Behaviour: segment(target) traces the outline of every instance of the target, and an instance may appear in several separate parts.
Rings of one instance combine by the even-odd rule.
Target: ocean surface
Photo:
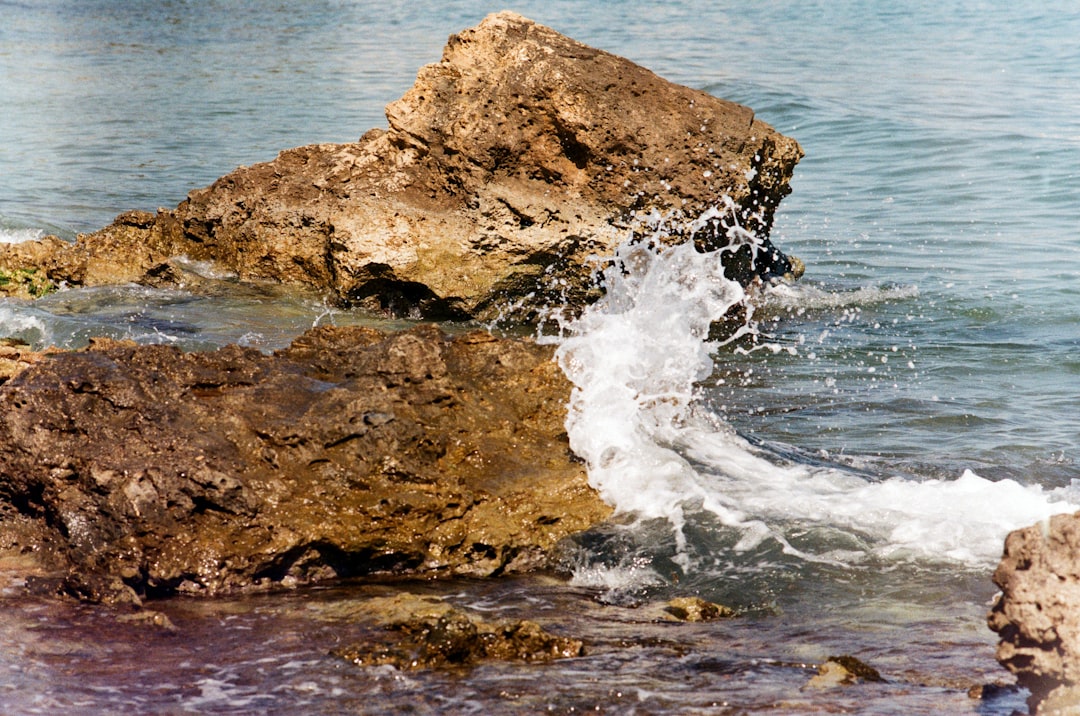
[[[545,577],[410,587],[499,614],[548,614],[545,625],[590,639],[592,656],[545,666],[491,666],[464,675],[407,674],[342,664],[327,653],[350,628],[348,604],[389,586],[336,587],[240,600],[163,603],[176,633],[121,626],[95,609],[26,601],[14,585],[0,592],[0,711],[7,713],[818,713],[1008,713],[1025,708],[1023,691],[972,700],[968,686],[1011,679],[993,660],[994,638],[983,622],[995,589],[989,580],[1007,532],[1080,505],[1080,12],[1066,2],[671,2],[529,1],[511,8],[583,42],[629,58],[672,80],[745,104],[807,151],[776,218],[772,240],[808,266],[802,281],[770,290],[753,313],[757,343],[710,344],[707,325],[741,294],[695,252],[675,250],[637,262],[639,270],[612,283],[609,296],[553,340],[575,388],[568,429],[597,489],[620,511],[619,523],[582,539],[566,555],[564,581]],[[238,166],[272,159],[281,149],[318,142],[347,142],[384,123],[382,107],[406,92],[421,65],[438,60],[447,36],[504,7],[472,2],[414,3],[233,1],[0,0],[0,242],[93,231],[124,210],[169,207]],[[232,341],[271,350],[315,323],[373,321],[333,307],[316,295],[236,285],[216,298],[134,287],[63,291],[34,303],[0,300],[0,332],[44,346],[78,347],[95,334],[206,349]],[[744,616],[723,624],[671,626],[647,617],[648,605],[686,592],[732,605]],[[851,653],[880,670],[888,682],[823,692],[803,689],[817,662]]]

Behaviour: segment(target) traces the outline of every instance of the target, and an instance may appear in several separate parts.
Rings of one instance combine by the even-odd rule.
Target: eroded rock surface
[[[1031,705],[1036,707],[1056,689],[1055,704],[1065,693],[1080,694],[1080,635],[1080,514],[1053,516],[1045,523],[1014,531],[1006,538],[1003,557],[992,578],[1001,592],[988,618],[988,624],[1000,637],[997,652],[997,660],[1016,676],[1019,684],[1031,691]]]
[[[441,61],[422,68],[412,89],[386,108],[388,130],[369,130],[358,142],[307,146],[282,152],[274,161],[237,169],[169,211],[125,213],[106,229],[81,237],[70,249],[53,238],[14,247],[0,247],[0,270],[41,269],[54,284],[82,285],[169,280],[169,261],[178,254],[213,262],[245,279],[268,279],[325,288],[344,303],[387,312],[440,318],[535,318],[538,305],[580,306],[598,294],[591,282],[594,255],[604,257],[650,214],[695,219],[719,205],[721,214],[691,229],[671,232],[670,241],[695,240],[703,250],[729,245],[731,224],[765,237],[802,151],[796,142],[754,118],[752,110],[667,81],[629,61],[582,44],[513,13],[503,11],[450,38]],[[766,240],[759,247],[741,246],[726,264],[731,276],[745,282],[755,277],[799,273],[800,269]],[[737,245],[748,238],[737,231]]]
[[[605,518],[610,511],[587,485],[584,467],[571,456],[563,426],[569,385],[551,358],[551,350],[528,341],[500,340],[480,331],[453,338],[430,326],[391,335],[360,327],[313,329],[273,356],[234,346],[207,353],[186,353],[171,347],[98,340],[85,351],[53,354],[22,370],[0,388],[0,543],[8,550],[34,550],[53,572],[35,585],[96,601],[131,601],[179,592],[208,594],[375,573],[484,576],[541,566],[554,543]]]

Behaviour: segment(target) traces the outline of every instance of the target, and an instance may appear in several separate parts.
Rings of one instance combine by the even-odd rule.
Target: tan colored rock
[[[1053,516],[1047,522],[1014,531],[1007,536],[1002,559],[994,573],[993,581],[1002,590],[988,617],[988,626],[1000,636],[997,652],[997,660],[1016,676],[1019,684],[1031,691],[1030,703],[1035,708],[1052,691],[1062,686],[1080,687],[1080,544],[1080,513]]]
[[[30,257],[37,249],[0,249],[0,268],[46,264],[52,281],[78,285],[150,280],[168,274],[168,262],[177,254],[214,262],[244,279],[264,279],[315,286],[335,294],[342,302],[391,313],[442,318],[535,317],[538,304],[579,306],[596,296],[590,256],[604,257],[651,213],[693,219],[730,199],[734,212],[670,237],[671,242],[693,239],[704,249],[729,245],[725,225],[735,221],[764,238],[802,152],[797,143],[755,119],[752,110],[667,81],[630,61],[584,45],[513,13],[501,12],[450,38],[440,62],[421,68],[414,87],[387,108],[388,130],[370,130],[356,143],[313,145],[285,151],[271,162],[241,168],[191,195],[173,211],[125,213],[112,226],[81,238],[62,258]],[[727,264],[732,277],[742,280],[801,271],[765,240],[752,267],[749,245]]]
[[[848,655],[830,657],[819,666],[817,674],[808,681],[804,688],[819,690],[851,685],[862,682],[873,682],[880,683],[885,681],[877,670],[855,657]]]
[[[0,384],[4,383],[17,375],[27,368],[41,361],[49,352],[33,351],[30,346],[15,339],[0,339]]]
[[[0,543],[11,554],[30,551],[55,570],[52,578],[35,578],[35,587],[95,601],[131,601],[177,593],[210,594],[304,584],[331,578],[383,574],[486,576],[546,566],[549,551],[565,537],[605,519],[611,511],[588,485],[584,466],[570,453],[564,426],[569,383],[552,359],[552,348],[475,332],[452,338],[429,326],[393,335],[358,327],[313,329],[273,356],[230,345],[215,352],[185,353],[169,346],[138,346],[130,342],[97,340],[85,351],[52,354],[0,386]]]
[[[1074,685],[1062,685],[1052,690],[1038,705],[1036,712],[1037,716],[1080,716],[1080,686]]]
[[[663,611],[680,621],[691,622],[713,621],[718,619],[735,617],[735,611],[723,605],[712,603],[698,597],[678,597],[669,601]]]

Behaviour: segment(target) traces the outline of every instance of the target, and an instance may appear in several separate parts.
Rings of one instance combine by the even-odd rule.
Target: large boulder
[[[569,383],[552,360],[551,348],[474,332],[452,338],[431,326],[389,335],[371,329],[325,327],[311,330],[273,356],[234,346],[207,353],[186,353],[172,347],[99,340],[87,350],[46,355],[0,386],[0,542],[5,554],[33,552],[44,571],[33,584],[93,601],[133,601],[180,592],[202,594],[296,585],[329,578],[389,574],[485,576],[542,567],[555,543],[604,519],[611,511],[588,485],[584,467],[569,451],[564,426]]]
[[[1049,699],[1055,702],[1072,702],[1073,709],[1062,713],[1080,713],[1080,513],[1053,516],[1047,522],[1014,531],[1007,536],[1003,557],[993,576],[994,583],[1002,590],[988,617],[988,624],[1000,637],[997,652],[998,661],[1017,676],[1018,683],[1031,691],[1031,705],[1048,713],[1054,709],[1044,709]]]
[[[584,45],[518,15],[503,11],[450,38],[440,62],[421,68],[414,87],[387,108],[388,130],[370,130],[356,143],[312,145],[286,151],[270,162],[241,168],[189,196],[173,211],[130,212],[56,256],[28,247],[0,250],[0,270],[43,266],[53,281],[76,285],[175,279],[167,262],[176,255],[211,261],[245,279],[264,279],[315,286],[350,304],[388,312],[439,318],[532,318],[545,302],[578,307],[598,294],[590,280],[597,256],[603,259],[632,231],[646,234],[659,217],[670,223],[666,241],[695,240],[703,251],[739,244],[725,259],[731,277],[743,281],[799,272],[799,267],[769,243],[767,234],[801,152],[799,145],[756,119],[751,109],[667,81],[628,60]],[[688,222],[708,213],[713,218],[690,227]]]

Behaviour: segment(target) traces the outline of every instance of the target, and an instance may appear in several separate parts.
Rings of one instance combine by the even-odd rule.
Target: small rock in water
[[[130,614],[123,615],[116,618],[119,622],[145,625],[162,629],[166,631],[176,631],[177,629],[175,625],[167,615],[160,611],[143,609]]]
[[[817,675],[811,678],[804,688],[823,689],[852,685],[861,682],[875,682],[882,683],[886,681],[878,671],[853,656],[844,655],[840,656],[831,656],[819,666]]]
[[[735,611],[728,607],[710,602],[698,597],[678,597],[669,601],[664,611],[681,621],[694,622],[709,621],[736,616]]]
[[[1016,693],[1020,688],[1015,684],[1007,684],[998,682],[983,684],[977,684],[970,687],[967,692],[969,698],[979,700],[988,700],[996,698],[1003,695]]]
[[[511,620],[489,623],[444,603],[406,595],[387,600],[372,600],[372,607],[384,619],[390,619],[389,628],[398,634],[398,638],[373,644],[361,643],[335,650],[333,654],[360,666],[391,665],[399,669],[419,669],[468,667],[484,661],[497,660],[535,662],[580,656],[585,653],[582,640],[552,635],[535,622],[524,620]]]

